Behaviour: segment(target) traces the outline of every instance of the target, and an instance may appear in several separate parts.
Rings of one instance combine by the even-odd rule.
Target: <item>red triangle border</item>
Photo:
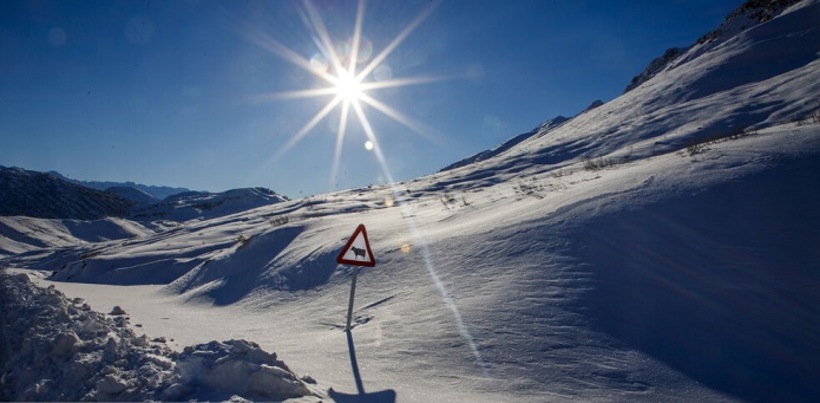
[[[336,260],[340,264],[370,267],[374,267],[376,263],[369,242],[364,224],[359,224],[355,231],[341,251]],[[359,233],[363,233],[367,253],[370,258],[370,261],[364,261],[344,259],[344,255],[348,252],[356,238],[358,237]]]

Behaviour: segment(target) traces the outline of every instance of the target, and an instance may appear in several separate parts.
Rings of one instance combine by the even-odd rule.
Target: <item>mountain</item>
[[[199,364],[229,349],[208,341],[247,338],[269,352],[275,350],[295,373],[309,373],[322,387],[313,400],[364,401],[381,391],[403,402],[685,401],[820,402],[820,292],[820,237],[820,109],[815,101],[820,93],[820,0],[806,0],[786,7],[763,22],[753,18],[759,9],[741,8],[747,28],[725,29],[712,40],[694,44],[647,79],[619,97],[553,127],[539,128],[503,152],[416,180],[270,204],[229,215],[190,221],[137,238],[41,250],[3,258],[0,265],[67,293],[71,306],[51,289],[35,291],[24,281],[8,281],[15,294],[45,294],[34,306],[53,304],[55,313],[121,307],[139,331],[180,348],[208,343]],[[56,341],[36,339],[38,348],[15,352],[15,362],[34,362],[43,379],[16,369],[4,373],[6,389],[53,397],[48,392],[77,383],[90,389],[128,393],[145,381],[124,364],[143,362],[146,340],[121,342],[108,335],[78,342],[85,332],[42,329]],[[114,353],[132,344],[133,355],[95,382],[79,382],[62,371],[63,363],[42,364],[42,351],[73,351],[71,368],[86,368],[89,361],[109,355],[81,349],[102,345],[106,336]],[[171,390],[194,390],[202,370],[242,398],[248,376],[231,376],[231,369],[267,368],[219,359]],[[376,267],[359,268],[335,263],[338,253],[359,224],[365,224]],[[172,356],[163,356],[145,369],[186,367]],[[352,307],[352,331],[345,332],[348,302]],[[131,400],[162,395],[152,388]],[[243,347],[245,358],[260,354],[255,347]],[[5,392],[7,401],[30,396]]]
[[[511,138],[498,146],[492,149],[480,152],[464,159],[460,160],[441,169],[440,171],[446,171],[484,160],[498,155],[527,139],[536,134],[544,134],[551,129],[559,126],[570,119],[559,115],[558,116],[546,121],[537,127],[530,131],[523,133]]]
[[[197,218],[209,218],[236,213],[242,211],[289,200],[285,197],[277,194],[272,190],[260,187],[235,189],[219,193],[197,192],[186,192],[170,196],[161,202],[134,208],[132,212],[132,218],[139,220],[147,220],[168,219],[176,221],[185,221]]]
[[[127,187],[114,186],[106,189],[105,191],[123,198],[134,202],[138,205],[142,205],[151,204],[159,202],[159,199],[150,194],[135,187]]]
[[[663,55],[653,60],[642,73],[634,77],[631,82],[626,88],[624,93],[628,92],[637,87],[669,67],[671,68],[673,62],[686,53],[690,53],[690,58],[706,50],[718,46],[746,29],[768,21],[789,7],[799,3],[799,0],[749,0],[730,13],[720,27],[704,35],[688,48],[668,48]]]
[[[116,195],[92,189],[62,180],[49,174],[15,168],[0,167],[0,216],[9,216],[18,215],[45,218],[68,218],[90,220],[108,217],[126,217],[129,209],[134,203]]]
[[[752,17],[761,13],[758,8],[743,5],[734,11],[710,40],[697,42],[646,81],[608,103],[583,113],[558,127],[537,131],[501,155],[483,161],[480,168],[469,166],[456,181],[466,183],[489,172],[516,172],[533,165],[544,165],[551,170],[567,167],[581,160],[609,164],[683,150],[691,145],[753,133],[760,129],[779,124],[811,121],[818,110],[817,103],[811,101],[819,91],[814,69],[820,49],[820,34],[816,28],[818,13],[816,3],[803,1],[786,8],[782,16],[759,23]]]
[[[140,189],[181,189],[145,185],[109,187],[104,191],[88,188],[78,184],[95,182],[66,181],[62,175],[54,172],[44,173],[16,168],[0,167],[0,203],[0,216],[16,215],[43,218],[94,220],[106,217],[126,217],[146,223],[158,220],[186,221],[192,219],[217,217],[288,200],[289,199],[263,187],[235,189],[217,193],[186,191],[172,195],[161,201]],[[96,182],[99,186],[112,183]]]
[[[59,173],[54,171],[47,172],[60,179],[87,187],[94,189],[105,191],[111,188],[133,188],[149,195],[158,200],[162,200],[169,196],[180,193],[189,192],[192,190],[185,188],[161,186],[155,186],[139,184],[130,181],[126,182],[96,181],[84,181],[68,178]],[[144,197],[133,193],[127,193],[140,199],[144,199]]]

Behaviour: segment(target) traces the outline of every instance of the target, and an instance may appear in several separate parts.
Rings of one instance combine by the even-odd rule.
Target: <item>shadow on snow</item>
[[[804,158],[696,194],[594,220],[574,235],[577,254],[595,275],[595,287],[586,298],[597,326],[633,348],[647,353],[705,385],[749,401],[820,401],[820,292],[820,258],[818,229],[820,225],[820,188],[817,175],[820,171],[820,160]]]

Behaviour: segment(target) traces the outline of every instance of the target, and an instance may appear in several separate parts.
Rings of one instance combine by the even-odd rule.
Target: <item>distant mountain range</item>
[[[56,172],[43,173],[14,167],[8,168],[0,166],[0,216],[24,216],[42,218],[93,220],[108,217],[121,217],[147,221],[156,220],[184,221],[197,218],[211,218],[288,200],[269,189],[259,187],[255,188],[235,189],[220,193],[196,192],[187,189],[114,182],[87,182],[69,179]]]
[[[155,201],[163,200],[169,196],[185,192],[191,192],[191,189],[177,187],[157,186],[153,186],[135,183],[130,181],[126,182],[94,181],[83,181],[70,178],[64,176],[58,172],[54,171],[49,171],[48,173],[60,179],[94,189],[103,191],[107,191],[113,188],[121,188],[138,190],[150,196]],[[134,200],[133,198],[140,199],[134,201],[146,200],[143,195],[138,194],[128,190],[124,195],[126,198]]]
[[[19,215],[44,218],[66,218],[90,220],[108,217],[125,217],[136,203],[114,194],[90,188],[66,181],[50,174],[17,168],[0,167],[0,216]]]

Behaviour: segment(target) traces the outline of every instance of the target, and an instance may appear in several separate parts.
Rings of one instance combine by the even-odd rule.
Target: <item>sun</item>
[[[338,126],[335,131],[336,139],[330,175],[332,191],[335,187],[335,179],[338,175],[342,149],[349,121],[355,117],[366,136],[363,142],[365,149],[374,153],[382,168],[384,176],[390,183],[394,182],[382,152],[375,132],[365,112],[364,104],[385,115],[432,141],[437,140],[428,134],[431,130],[377,99],[372,93],[376,90],[441,81],[444,77],[420,77],[396,78],[379,73],[384,71],[387,57],[429,16],[439,3],[431,2],[380,52],[373,57],[371,44],[362,34],[364,14],[364,0],[358,2],[352,36],[346,42],[331,37],[319,13],[310,0],[304,2],[304,20],[316,40],[317,52],[309,58],[297,53],[258,28],[242,21],[234,20],[239,33],[266,50],[288,61],[312,74],[323,82],[325,86],[260,95],[259,99],[330,98],[327,103],[270,158],[271,162],[285,154],[334,111],[339,110]]]
[[[336,78],[335,89],[336,96],[346,103],[357,102],[361,97],[363,93],[363,87],[361,81],[357,79],[354,73],[345,70],[341,70]]]

